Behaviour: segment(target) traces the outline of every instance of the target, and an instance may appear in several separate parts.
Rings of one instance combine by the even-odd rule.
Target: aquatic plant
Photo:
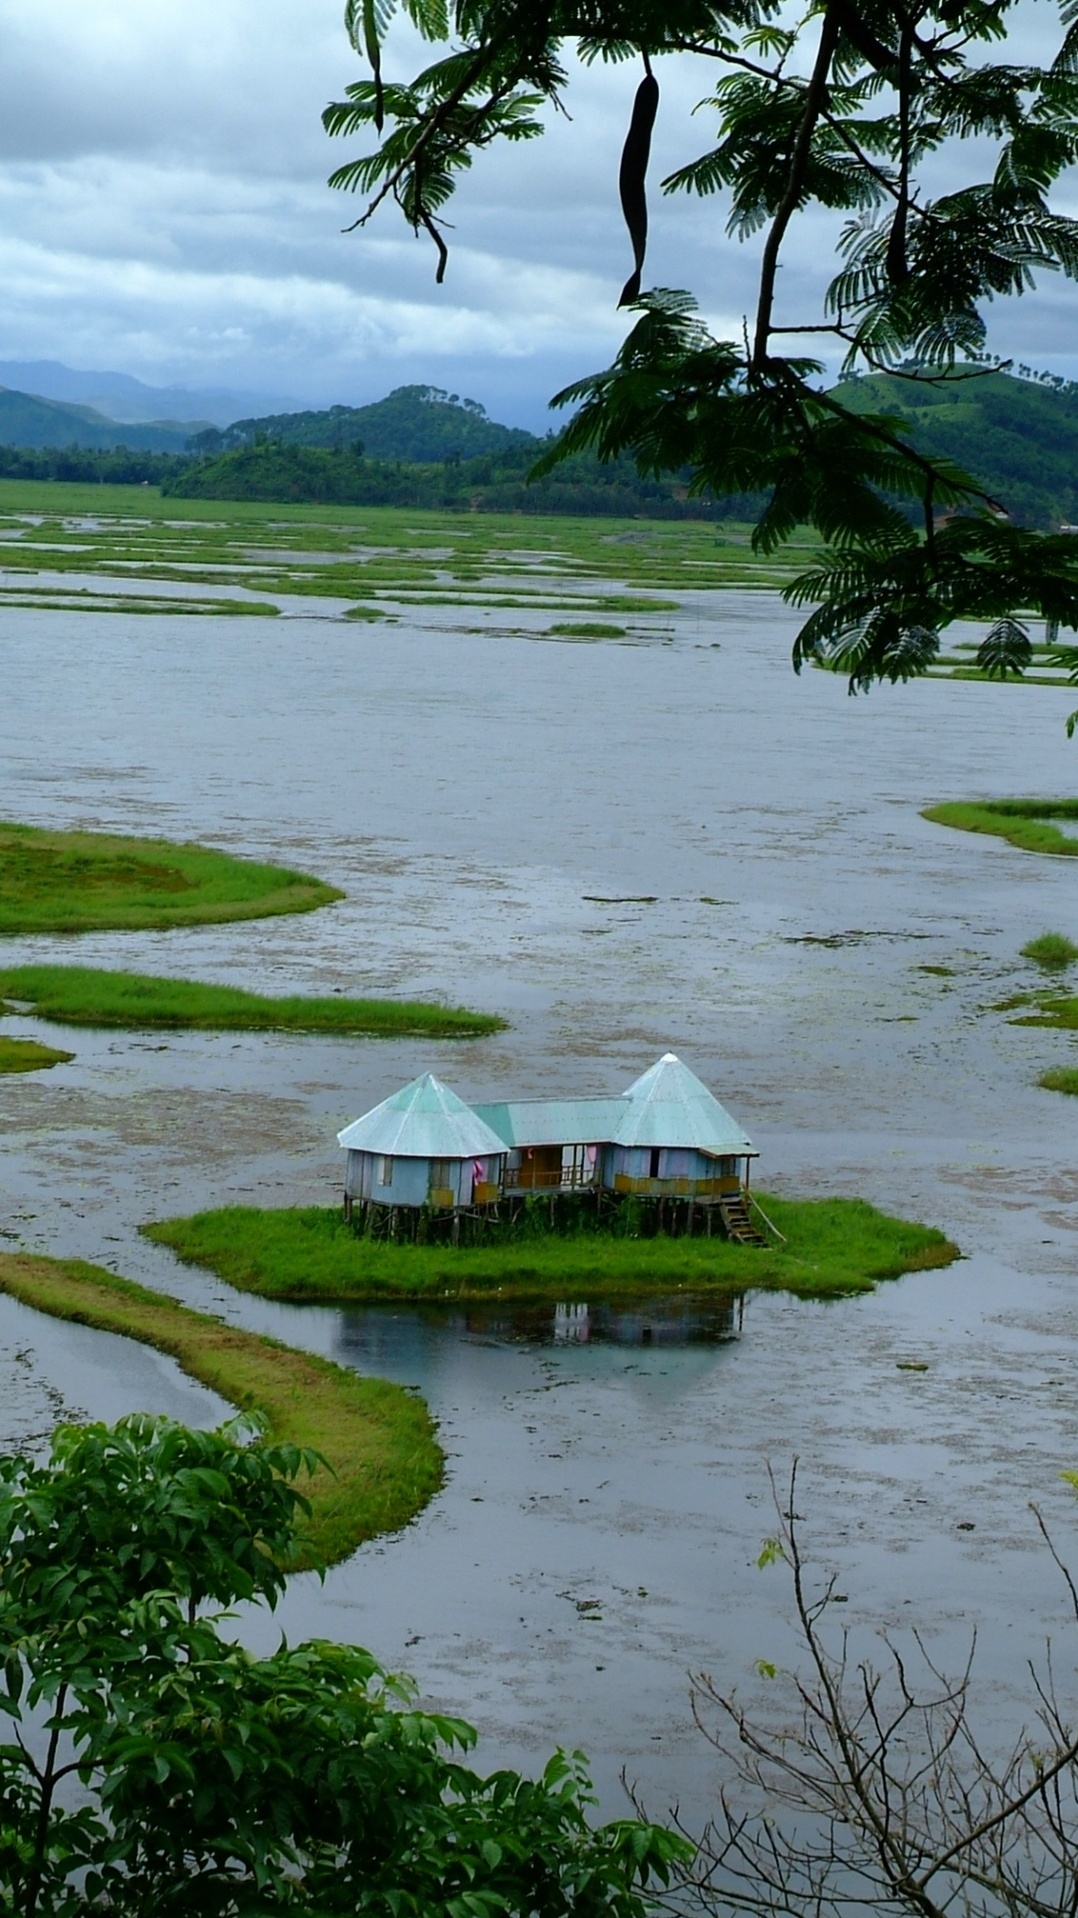
[[[69,1062],[75,1057],[72,1053],[50,1047],[33,1040],[0,1036],[0,1074],[17,1074],[50,1068],[60,1064]]]
[[[1048,971],[1061,971],[1078,961],[1078,945],[1066,936],[1058,933],[1047,933],[1030,941],[1020,949],[1021,955]]]
[[[1078,856],[1078,838],[1067,835],[1050,822],[1056,819],[1078,822],[1078,799],[1011,798],[994,800],[947,802],[925,809],[921,815],[929,821],[960,830],[1003,838],[1010,844],[1024,851],[1065,856]]]
[[[506,1021],[497,1016],[431,1002],[345,997],[265,996],[233,987],[149,975],[76,966],[27,966],[0,968],[0,997],[33,1005],[36,1015],[62,1025],[140,1029],[264,1030],[393,1037],[415,1034],[431,1037],[475,1037],[504,1029]]]

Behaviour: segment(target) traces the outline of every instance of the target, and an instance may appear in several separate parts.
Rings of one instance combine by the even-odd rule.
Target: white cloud
[[[553,388],[608,361],[627,325],[614,303],[631,261],[617,201],[618,158],[637,76],[634,64],[574,72],[567,118],[554,117],[545,140],[479,157],[453,208],[449,277],[437,289],[430,243],[413,238],[390,207],[363,234],[341,234],[359,206],[325,187],[326,176],[350,148],[324,138],[319,113],[360,70],[342,32],[340,0],[53,0],[0,0],[0,265],[5,287],[0,358],[58,358],[74,365],[116,367],[159,382],[234,384],[295,393],[316,402],[373,396],[404,380],[427,378],[478,397],[507,417],[537,421]],[[726,238],[720,205],[654,192],[649,268],[652,283],[693,287],[718,331],[736,333],[753,294],[754,252]],[[708,145],[711,115],[690,110],[714,79],[706,63],[663,61],[654,179]],[[1043,361],[1058,361],[1070,330],[1058,287],[1009,311],[998,338]],[[833,256],[835,223],[813,219],[799,231],[784,271],[781,298],[792,314],[817,297]],[[418,53],[408,34],[390,52],[406,72]]]

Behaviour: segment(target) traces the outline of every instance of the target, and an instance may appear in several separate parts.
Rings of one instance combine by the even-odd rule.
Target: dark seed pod
[[[907,225],[907,204],[904,196],[897,207],[890,229],[886,253],[886,267],[888,278],[895,289],[901,289],[908,283],[910,276],[906,247]]]
[[[639,297],[647,241],[648,223],[646,192],[646,178],[653,129],[659,98],[659,86],[650,71],[641,81],[636,94],[629,128],[622,154],[619,177],[620,200],[634,255],[634,270],[621,293],[618,306],[629,304]]]

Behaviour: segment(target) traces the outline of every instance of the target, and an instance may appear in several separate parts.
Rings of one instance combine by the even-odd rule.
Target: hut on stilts
[[[743,1243],[764,1243],[750,1211],[749,1168],[757,1154],[748,1136],[708,1089],[673,1053],[667,1053],[617,1098],[505,1101],[470,1106],[430,1073],[421,1076],[338,1133],[346,1154],[345,1213],[373,1236],[423,1238],[439,1222],[456,1241],[466,1220],[473,1238],[477,1227],[501,1225],[541,1194],[550,1201],[550,1225],[556,1225],[559,1200],[584,1198],[611,1215],[631,1201],[640,1232],[718,1233]]]

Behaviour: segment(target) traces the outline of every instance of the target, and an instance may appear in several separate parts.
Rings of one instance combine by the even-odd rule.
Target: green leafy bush
[[[556,1754],[536,1781],[505,1770],[484,1778],[461,1761],[477,1740],[469,1724],[418,1710],[410,1681],[389,1675],[365,1649],[313,1642],[255,1658],[221,1632],[230,1605],[253,1600],[275,1605],[305,1501],[295,1482],[317,1459],[295,1447],[252,1444],[243,1429],[197,1434],[166,1420],[136,1414],[113,1427],[61,1428],[47,1465],[0,1458],[0,1710],[13,1729],[0,1750],[0,1903],[23,1918],[270,1918],[270,1914],[378,1914],[378,1918],[509,1918],[644,1918],[648,1885],[667,1886],[690,1852],[675,1834],[633,1820],[592,1828],[588,1778],[579,1754]]]

